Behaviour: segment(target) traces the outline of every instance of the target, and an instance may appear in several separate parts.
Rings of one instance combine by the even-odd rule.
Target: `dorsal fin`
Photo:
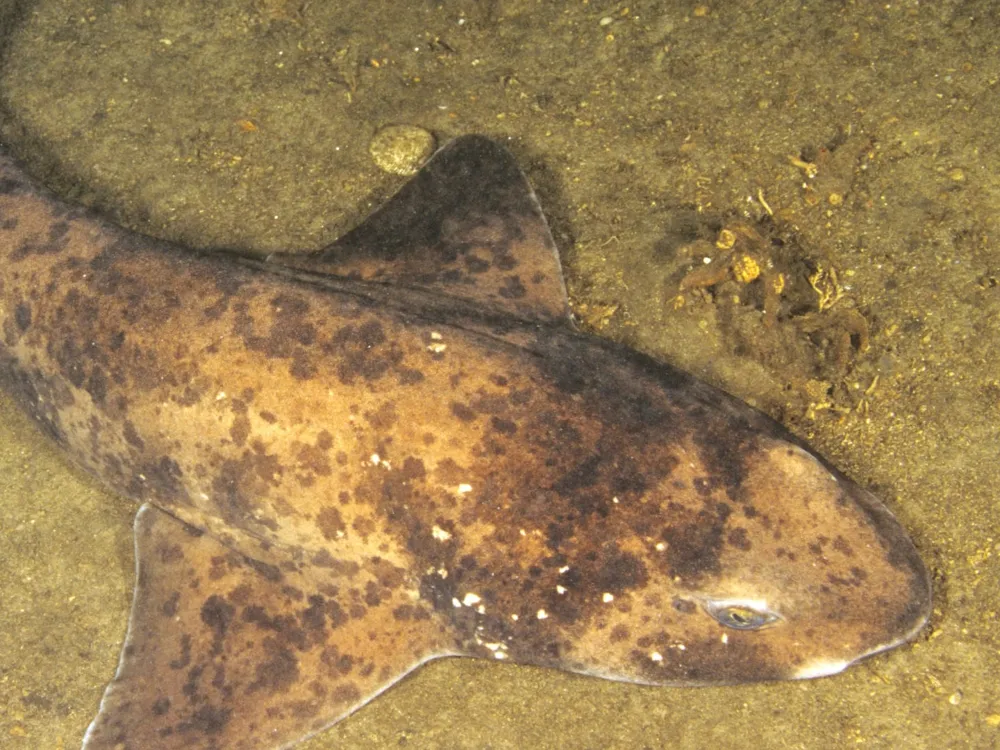
[[[152,506],[145,504],[136,517],[137,578],[128,635],[116,677],[106,690],[99,712],[84,738],[83,750],[245,750],[286,747],[322,729],[356,709],[426,660],[452,653],[447,630],[432,611],[400,589],[395,596],[360,609],[349,600],[348,586],[315,585],[308,573],[258,563]]]
[[[398,193],[360,225],[334,243],[313,255],[274,254],[268,260],[312,273],[343,276],[420,288],[485,304],[524,318],[547,321],[566,320],[570,315],[558,253],[535,194],[509,151],[483,136],[463,136],[444,146]]]

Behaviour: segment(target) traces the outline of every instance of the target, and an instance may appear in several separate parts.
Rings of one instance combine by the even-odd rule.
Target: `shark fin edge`
[[[269,262],[317,275],[345,277],[409,287],[468,300],[517,317],[545,322],[558,322],[571,320],[558,250],[531,185],[507,149],[485,137],[471,135],[458,138],[443,146],[410,181],[364,222],[331,245],[314,254],[275,254],[268,257]]]
[[[245,750],[262,747],[287,747],[323,729],[357,709],[426,661],[456,653],[449,645],[448,629],[402,591],[361,612],[359,607],[348,608],[328,593],[310,592],[309,575],[282,572],[280,578],[262,573],[251,561],[206,534],[147,504],[136,517],[137,580],[128,632],[116,676],[105,691],[98,714],[87,731],[82,750]]]

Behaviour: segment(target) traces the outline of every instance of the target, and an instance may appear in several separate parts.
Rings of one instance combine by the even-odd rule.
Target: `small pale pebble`
[[[400,175],[414,175],[434,152],[436,148],[436,140],[433,134],[420,127],[408,125],[391,125],[382,128],[374,136],[369,145],[369,152],[378,167],[384,171]]]

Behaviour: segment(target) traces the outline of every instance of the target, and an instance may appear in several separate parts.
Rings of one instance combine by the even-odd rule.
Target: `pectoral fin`
[[[84,750],[237,750],[285,747],[324,728],[362,705],[423,662],[449,653],[445,630],[433,614],[411,599],[403,586],[376,603],[349,606],[329,585],[318,587],[308,570],[291,572],[259,564],[148,504],[140,509],[136,522],[137,580],[127,639],[114,681],[107,688],[99,712],[84,740]]]

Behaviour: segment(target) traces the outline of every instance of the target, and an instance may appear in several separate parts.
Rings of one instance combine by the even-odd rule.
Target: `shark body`
[[[404,189],[366,222],[316,257],[278,256],[262,261],[192,251],[130,232],[52,197],[6,156],[0,158],[0,384],[64,450],[105,485],[143,504],[136,519],[137,584],[121,665],[84,740],[85,750],[210,750],[288,747],[340,720],[430,658],[469,656],[552,667],[611,679],[658,685],[706,685],[821,676],[913,638],[930,615],[930,579],[911,541],[887,508],[770,419],[726,394],[632,350],[576,331],[570,320],[557,252],[534,194],[509,153],[488,139],[464,136],[442,149]]]

